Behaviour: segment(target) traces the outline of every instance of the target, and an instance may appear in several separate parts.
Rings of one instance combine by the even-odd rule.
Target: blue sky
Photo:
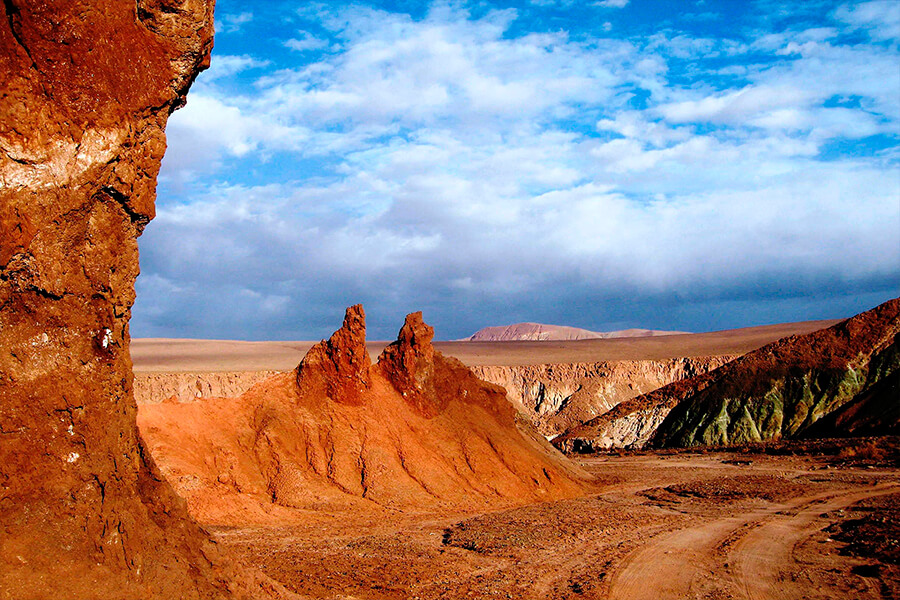
[[[462,337],[484,326],[530,320],[604,330],[638,327],[703,331],[775,322],[849,316],[900,293],[900,2],[577,0],[446,2],[219,2],[212,68],[198,78],[183,109],[172,115],[158,191],[158,214],[140,240],[142,270],[132,324],[132,335],[248,339],[319,339],[338,327],[345,306],[362,301],[367,309],[371,338],[392,339],[406,313],[422,309],[442,340]]]

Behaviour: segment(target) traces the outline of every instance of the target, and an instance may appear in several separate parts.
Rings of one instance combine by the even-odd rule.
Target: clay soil
[[[897,565],[900,534],[900,451],[897,437],[876,440],[820,442],[750,447],[735,451],[628,453],[579,457],[581,464],[602,482],[598,492],[576,498],[481,514],[346,513],[342,514],[309,513],[292,526],[211,528],[214,537],[240,558],[303,597],[343,599],[435,599],[482,598],[563,599],[599,598],[624,599],[896,598],[900,596],[900,569]]]

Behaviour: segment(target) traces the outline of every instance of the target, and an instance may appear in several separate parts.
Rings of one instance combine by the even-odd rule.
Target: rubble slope
[[[140,406],[139,424],[154,455],[194,513],[203,523],[272,523],[294,518],[292,510],[320,509],[339,510],[472,510],[566,497],[582,493],[591,486],[583,473],[542,439],[505,398],[504,389],[477,379],[463,364],[436,351],[432,344],[433,330],[422,322],[421,313],[409,314],[396,342],[387,346],[375,364],[371,364],[365,345],[365,321],[361,306],[349,308],[342,327],[329,339],[314,346],[294,372],[277,375],[236,398],[209,399],[190,403],[166,403]]]

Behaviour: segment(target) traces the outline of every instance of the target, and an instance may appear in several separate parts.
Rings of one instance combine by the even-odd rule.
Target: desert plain
[[[303,598],[363,599],[544,598],[648,599],[891,598],[900,593],[898,564],[900,525],[900,453],[895,436],[846,440],[788,441],[726,448],[630,450],[568,456],[591,477],[583,492],[565,498],[478,510],[406,506],[399,509],[363,502],[351,508],[296,508],[290,518],[240,524],[194,514],[220,545],[288,591]],[[764,326],[719,332],[625,339],[533,342],[435,342],[435,348],[473,368],[651,360],[741,354],[788,335],[803,334],[833,325],[835,320]],[[229,373],[236,393],[269,376],[293,368],[313,343],[138,339],[132,342],[137,397],[152,378],[147,394],[175,393],[179,383],[201,377],[214,381],[207,394],[219,392],[213,373]],[[369,342],[369,353],[376,357],[387,343]],[[201,396],[180,401],[204,402]]]

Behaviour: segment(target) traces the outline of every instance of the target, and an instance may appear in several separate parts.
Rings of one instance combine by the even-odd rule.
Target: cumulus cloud
[[[217,55],[215,60],[211,63],[211,67],[204,73],[204,81],[208,83],[221,79],[227,78],[248,70],[255,69],[260,69],[270,65],[270,61],[258,59],[248,55]]]
[[[853,5],[844,5],[835,10],[835,18],[856,28],[867,31],[872,38],[878,40],[890,40],[896,42],[900,37],[900,4],[894,0],[876,0]]]
[[[769,306],[774,319],[810,318],[893,294],[900,283],[895,150],[824,157],[830,144],[898,134],[900,77],[893,45],[840,43],[842,32],[865,28],[872,39],[883,39],[867,4],[851,6],[806,29],[756,32],[740,39],[715,39],[672,30],[620,39],[513,28],[520,14],[507,9],[472,14],[458,5],[439,3],[421,18],[358,6],[317,5],[302,12],[319,29],[282,42],[306,58],[276,70],[248,54],[223,57],[170,122],[164,178],[193,177],[200,183],[190,197],[162,196],[157,217],[142,239],[142,268],[134,326],[136,334],[298,338],[327,336],[342,305],[365,301],[375,337],[390,337],[403,312],[422,309],[444,338],[460,337],[483,325],[524,320],[559,322],[598,329],[637,326],[694,329],[759,322]],[[275,182],[240,176],[243,170],[263,169],[268,160],[286,166]],[[225,84],[262,68],[253,86],[239,93]],[[304,161],[315,161],[313,172],[294,171]]]
[[[322,49],[328,47],[328,41],[324,39],[318,38],[306,32],[301,32],[300,36],[296,38],[292,38],[285,41],[284,45],[292,50],[299,52]]]
[[[216,33],[225,34],[234,33],[240,31],[242,27],[253,20],[253,12],[246,11],[235,14],[226,14],[216,21],[215,26]]]

